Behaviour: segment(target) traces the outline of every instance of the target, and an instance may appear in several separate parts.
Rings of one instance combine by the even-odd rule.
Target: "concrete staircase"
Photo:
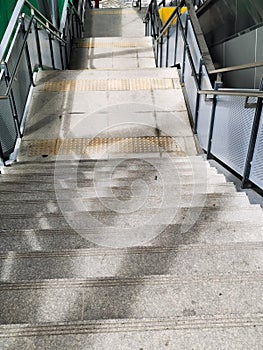
[[[141,37],[137,37],[87,38],[76,42],[72,64],[74,70],[63,72],[43,72],[39,74],[26,129],[17,163],[3,169],[0,179],[1,204],[0,251],[0,349],[138,349],[262,349],[263,304],[262,299],[263,275],[263,219],[261,207],[250,204],[245,194],[239,192],[198,153],[189,123],[177,73],[174,69],[155,69],[150,39]],[[132,10],[128,24],[138,21],[137,11]]]

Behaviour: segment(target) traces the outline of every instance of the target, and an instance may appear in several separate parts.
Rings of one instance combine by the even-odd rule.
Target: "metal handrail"
[[[21,58],[27,42],[28,36],[29,34],[34,20],[36,21],[42,26],[52,35],[58,40],[64,44],[67,44],[67,41],[62,38],[63,34],[60,31],[55,28],[53,24],[32,5],[27,1],[29,0],[25,0],[24,4],[30,8],[32,12],[31,11],[31,16],[30,21],[28,25],[28,29],[25,34],[22,46],[19,54],[16,63],[13,73],[9,81],[9,83],[6,91],[4,95],[0,95],[0,100],[4,100],[8,99],[10,94],[12,90],[12,88],[19,65]],[[35,16],[35,12],[43,18],[46,22],[45,24],[41,19],[40,19]],[[76,13],[77,13],[76,9],[72,4],[72,7]],[[50,27],[51,25],[53,28],[52,30]]]
[[[50,20],[49,20],[36,8],[27,0],[25,0],[24,3],[32,12],[32,9],[34,13],[33,14],[35,13],[44,19],[46,23],[45,27],[55,32],[55,31],[60,32],[57,29]],[[43,22],[36,17],[35,16],[36,20],[38,20],[42,24]],[[53,29],[50,29],[50,27],[52,28],[53,26]]]
[[[243,90],[233,89],[229,89],[223,90],[225,89],[211,90],[204,90],[200,89],[196,92],[200,95],[215,95],[213,96],[219,95],[223,96],[250,97],[263,98],[263,92],[259,90],[255,90],[255,92],[250,90]]]
[[[239,65],[226,67],[208,71],[209,74],[213,74],[224,73],[231,72],[235,71],[248,69],[253,68],[261,67],[263,66],[263,62],[262,61],[260,62],[256,62]]]
[[[49,25],[44,23],[44,22],[39,19],[40,18],[35,17],[35,20],[48,31],[51,35],[55,37],[60,41],[65,44],[66,44],[66,39],[65,41],[62,37],[63,35],[60,31],[56,30],[56,31],[61,34],[59,36],[54,30],[50,29]]]
[[[223,90],[225,89],[211,90],[204,90],[200,89],[198,81],[198,74],[196,71],[192,57],[189,47],[187,39],[182,31],[182,35],[188,55],[195,83],[197,87],[197,93],[200,95],[210,95],[217,96],[215,95],[228,96],[253,97],[258,98],[263,98],[263,93],[259,90],[255,91],[247,90],[229,89]],[[179,16],[179,8],[185,4],[185,0],[182,0],[172,13],[168,19],[162,27],[159,32],[157,38],[153,39],[158,42],[165,33],[172,23],[175,18],[178,18],[179,27],[183,28],[183,26]],[[208,74],[217,74],[227,72],[229,72],[246,69],[259,67],[263,66],[263,62],[256,62],[258,63],[253,63],[234,66],[216,69],[207,70]],[[154,0],[152,0],[150,4],[154,4]]]
[[[159,36],[156,38],[156,42],[157,41],[166,33],[167,29],[171,26],[174,19],[178,17],[179,13],[179,7],[180,9],[183,5],[181,4],[184,3],[184,0],[177,6],[176,6],[174,10],[168,19],[165,23],[160,30]]]

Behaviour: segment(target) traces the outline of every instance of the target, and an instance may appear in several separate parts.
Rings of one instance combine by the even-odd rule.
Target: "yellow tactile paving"
[[[102,80],[104,79],[96,80],[64,80],[52,82],[48,82],[44,83],[40,89],[45,91],[52,92],[56,92],[79,91],[77,92],[86,91],[113,91],[120,90],[118,91],[141,90],[146,90],[169,89],[173,89],[173,79],[167,78],[148,78],[146,79],[116,79]]]
[[[76,47],[79,48],[136,48],[136,47],[140,48],[145,47],[152,47],[149,43],[141,41],[113,41],[107,40],[103,41],[99,40],[100,41],[94,41],[91,39],[90,41],[80,42],[76,43]]]
[[[179,155],[184,155],[184,151],[179,146],[174,137],[160,136],[162,137],[152,136],[151,137],[145,136],[143,137],[131,137],[123,138],[119,137],[109,138],[97,138],[87,139],[83,138],[73,139],[57,139],[37,140],[31,141],[28,150],[28,156],[51,155],[71,155],[69,154],[87,155],[97,153],[103,154],[104,153],[142,153],[169,152],[175,152]]]
[[[115,15],[130,14],[134,14],[135,12],[134,10],[130,9],[119,9],[99,10],[94,9],[88,13],[92,16],[101,15]]]

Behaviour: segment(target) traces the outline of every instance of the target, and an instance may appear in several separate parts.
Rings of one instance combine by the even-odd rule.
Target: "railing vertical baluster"
[[[196,135],[197,131],[198,120],[199,114],[199,110],[200,98],[201,98],[200,94],[197,93],[196,96],[196,104],[195,108],[194,123],[194,132]],[[202,82],[202,71],[204,63],[204,62],[201,58],[200,60],[199,66],[198,79],[198,89],[201,90]]]
[[[62,44],[63,43],[59,42],[59,51],[60,53],[61,67],[63,71],[65,68],[63,56]]]
[[[43,65],[41,51],[39,35],[38,30],[39,30],[38,27],[37,21],[34,21],[35,38],[37,51],[38,60],[38,64],[40,69],[43,70]]]
[[[49,43],[50,51],[51,58],[52,68],[55,70],[56,69],[55,66],[54,51],[53,50],[52,37],[50,33],[48,35],[49,39]]]
[[[181,74],[181,78],[182,82],[184,82],[185,66],[187,48],[188,44],[186,43],[184,43],[183,61],[183,62]],[[187,40],[188,26],[188,21],[189,17],[187,16],[186,20],[185,29],[185,37]]]
[[[158,45],[159,43],[160,47],[160,54],[159,52],[160,56],[160,60],[159,67],[162,67],[163,65],[163,36],[161,36],[160,41],[160,43],[158,39],[157,44]]]
[[[167,31],[166,47],[166,61],[165,66],[168,67],[169,61],[169,48],[170,32],[170,26]]]
[[[211,155],[212,142],[214,127],[215,118],[217,101],[217,96],[215,95],[213,95],[213,103],[211,113],[210,125],[209,132],[208,140],[207,153],[207,159],[209,159],[213,158],[212,153]],[[214,90],[218,90],[222,85],[222,82],[215,81]]]
[[[175,43],[174,58],[174,67],[177,63],[177,51],[178,41],[179,25],[179,20],[177,20],[176,23],[176,28],[175,39]],[[179,12],[178,15],[176,16],[179,16]]]
[[[1,139],[0,141],[0,158],[2,161],[4,166],[6,166],[6,161],[4,156],[3,147],[2,149]]]
[[[252,126],[249,145],[245,164],[242,182],[242,188],[245,188],[249,186],[249,180],[252,162],[253,157],[257,138],[259,130],[260,121],[262,113],[262,106],[263,100],[260,96],[257,100],[257,104],[255,112],[255,114]],[[259,91],[263,91],[263,79],[262,79],[260,84]]]

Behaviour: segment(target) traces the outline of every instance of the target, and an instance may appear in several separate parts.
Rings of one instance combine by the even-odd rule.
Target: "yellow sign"
[[[176,8],[177,7],[163,7],[159,9],[159,15],[163,25],[165,24],[170,17],[173,12]],[[180,11],[181,14],[185,13],[187,11],[187,7],[182,7]],[[172,25],[174,25],[176,24],[177,18],[176,18],[172,21]]]

